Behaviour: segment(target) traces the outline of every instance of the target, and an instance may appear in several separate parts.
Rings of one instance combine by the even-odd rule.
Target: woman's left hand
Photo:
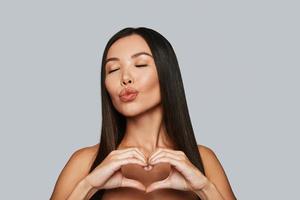
[[[200,171],[200,170],[191,163],[183,151],[180,151],[163,148],[159,148],[149,157],[148,164],[153,165],[164,162],[171,164],[171,170],[170,174],[166,179],[159,181],[153,183],[147,187],[146,192],[150,192],[157,189],[168,188],[179,190],[188,191],[198,191],[202,189],[209,181]]]

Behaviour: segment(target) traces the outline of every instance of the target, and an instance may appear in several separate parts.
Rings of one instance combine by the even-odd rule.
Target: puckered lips
[[[138,95],[138,91],[135,88],[131,87],[127,87],[123,88],[119,94],[119,97],[121,101],[126,102],[133,101],[136,97]]]

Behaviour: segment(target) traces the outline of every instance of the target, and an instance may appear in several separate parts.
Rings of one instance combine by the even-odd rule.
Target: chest
[[[161,189],[153,191],[149,193],[144,192],[133,188],[125,187],[116,188],[105,190],[102,200],[184,200],[195,200],[198,198],[197,195],[192,192],[187,191],[183,191],[171,189]],[[165,179],[169,176],[171,169],[171,165],[167,163],[161,163],[154,166],[151,170],[147,171],[141,166],[136,164],[129,164],[121,167],[121,171],[123,175],[127,178],[133,179],[139,181],[147,187],[149,185],[154,182],[159,181]]]
[[[166,179],[169,175],[171,170],[171,165],[167,163],[160,163],[154,166],[153,166],[151,170],[146,170],[141,166],[137,164],[130,164],[122,166],[121,169],[122,175],[127,178],[136,180],[140,182],[147,187],[149,185],[154,182]]]
[[[171,189],[163,189],[157,190],[147,194],[141,191],[131,188],[115,188],[113,189],[105,190],[102,200],[196,200],[199,198],[195,194],[191,192],[175,190]]]

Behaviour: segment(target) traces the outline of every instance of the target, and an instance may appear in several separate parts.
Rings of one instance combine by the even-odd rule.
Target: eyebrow
[[[146,52],[139,52],[134,54],[130,57],[133,58],[137,57],[141,55],[145,55],[149,56],[153,58],[154,57],[150,54]],[[109,61],[119,61],[120,59],[116,57],[113,57],[106,59],[104,64],[106,65]]]

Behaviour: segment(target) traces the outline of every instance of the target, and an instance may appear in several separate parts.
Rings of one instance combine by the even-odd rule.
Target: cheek
[[[107,79],[105,79],[105,83],[104,81],[105,87],[108,93],[110,93],[110,81]]]
[[[156,72],[152,72],[146,75],[145,73],[143,76],[140,76],[139,85],[141,85],[141,91],[143,92],[145,100],[157,99],[158,97],[160,100],[160,92],[159,81]]]
[[[111,98],[114,96],[115,91],[114,80],[110,79],[105,79],[105,87]]]

